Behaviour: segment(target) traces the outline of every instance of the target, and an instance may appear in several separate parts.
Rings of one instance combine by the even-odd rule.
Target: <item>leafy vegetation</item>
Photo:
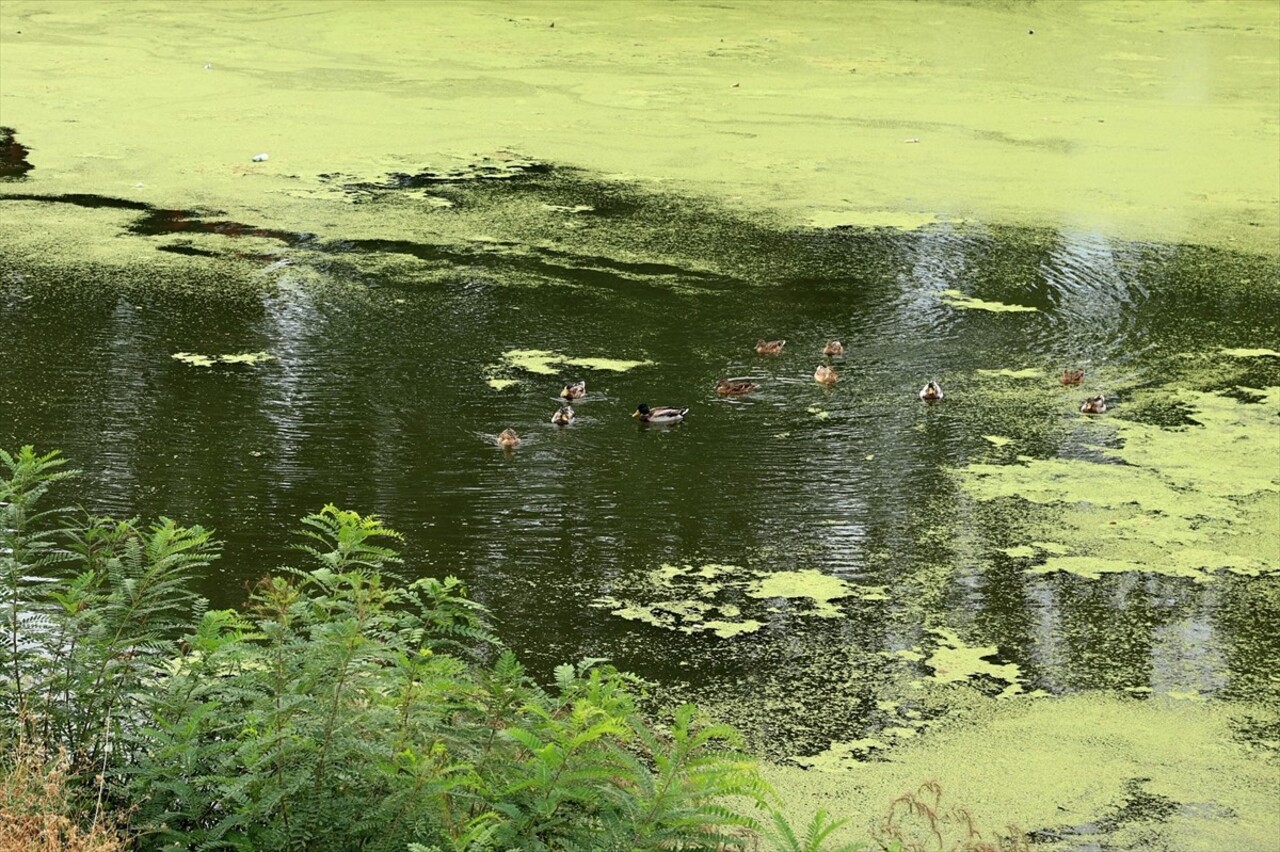
[[[188,582],[220,555],[211,531],[164,518],[151,525],[41,508],[52,486],[73,475],[62,458],[25,447],[14,455],[0,450],[0,573],[3,577],[3,649],[0,653],[0,769],[6,830],[37,848],[117,849],[129,842],[144,849],[468,850],[473,849],[711,849],[760,847],[758,813],[768,813],[768,790],[730,728],[708,722],[692,704],[678,708],[660,725],[636,710],[642,683],[596,659],[559,667],[550,687],[539,686],[485,627],[484,613],[455,578],[404,581],[396,575],[398,535],[375,518],[329,506],[303,519],[298,551],[310,567],[280,569],[257,584],[244,611],[210,610]],[[834,825],[819,814],[801,840],[778,813],[767,830],[788,848],[819,849]]]

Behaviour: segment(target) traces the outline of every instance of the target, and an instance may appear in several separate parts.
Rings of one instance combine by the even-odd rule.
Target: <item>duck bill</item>
[[[631,416],[634,418],[638,418],[641,416],[641,412],[637,409]]]

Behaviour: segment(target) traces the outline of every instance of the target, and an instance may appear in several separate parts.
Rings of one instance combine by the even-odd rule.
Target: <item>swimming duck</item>
[[[1063,371],[1060,377],[1060,384],[1071,386],[1082,384],[1086,372],[1082,369],[1068,369]]]
[[[826,344],[822,353],[828,357],[838,357],[844,355],[844,347],[841,341],[837,340],[829,340]]]
[[[567,400],[574,400],[583,398],[586,394],[586,388],[585,381],[580,381],[566,385],[559,394],[560,397]]]
[[[780,353],[785,345],[786,341],[784,340],[766,341],[760,338],[755,345],[755,351],[761,355],[775,355]]]
[[[826,365],[819,365],[816,369],[814,375],[814,379],[819,383],[826,385],[832,385],[838,382],[838,374],[834,369]]]
[[[651,408],[642,401],[632,416],[640,419],[641,422],[657,424],[671,424],[681,422],[690,408],[662,406]]]
[[[1104,414],[1107,410],[1107,405],[1104,395],[1101,394],[1087,399],[1080,405],[1080,412],[1087,414]]]
[[[942,388],[936,381],[929,381],[919,392],[919,396],[921,400],[929,402],[937,401],[943,399],[944,395]]]
[[[754,382],[747,380],[736,379],[732,380],[722,377],[717,380],[715,389],[717,394],[722,396],[739,395],[743,395],[751,393],[757,390],[759,386]]]
[[[560,426],[567,426],[574,422],[576,416],[572,407],[566,404],[553,414],[551,421],[552,424]]]
[[[516,447],[521,443],[521,439],[513,429],[507,428],[500,433],[497,438],[498,445],[508,449]]]

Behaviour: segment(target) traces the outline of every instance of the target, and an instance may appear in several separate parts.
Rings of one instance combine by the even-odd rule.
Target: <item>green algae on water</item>
[[[1203,580],[1222,570],[1254,576],[1280,567],[1280,545],[1275,537],[1253,534],[1259,518],[1274,514],[1280,487],[1280,472],[1275,463],[1276,419],[1280,414],[1280,388],[1250,390],[1250,403],[1217,394],[1186,390],[1173,392],[1170,399],[1184,409],[1191,425],[1169,428],[1112,418],[1097,435],[1107,443],[1098,449],[1104,460],[1022,458],[1018,464],[973,464],[955,472],[963,487],[979,500],[1015,499],[1060,508],[1053,514],[1054,536],[1062,540],[1055,551],[1037,542],[1051,556],[1032,570],[1038,573],[1062,571],[1095,578],[1108,573],[1139,571]],[[1012,556],[1031,556],[1015,545],[1004,552]]]
[[[608,609],[617,616],[684,633],[711,632],[723,638],[754,632],[765,626],[771,607],[765,602],[779,599],[807,599],[813,602],[813,608],[789,614],[827,619],[842,617],[842,613],[831,601],[847,598],[877,601],[888,599],[883,586],[858,587],[816,570],[788,571],[769,573],[722,563],[708,563],[701,565],[665,563],[645,575],[647,588],[636,588],[637,596],[647,592],[651,601],[624,600],[611,596],[598,598],[593,605]],[[745,617],[740,605],[725,598],[731,597],[762,601],[749,617]]]
[[[821,806],[850,824],[832,839],[859,840],[862,826],[882,818],[887,801],[931,778],[938,781],[951,801],[963,803],[979,825],[1037,827],[1069,837],[1085,836],[1116,849],[1176,849],[1201,852],[1271,848],[1280,831],[1280,812],[1275,807],[1276,763],[1270,755],[1239,745],[1232,730],[1242,724],[1275,725],[1274,714],[1256,707],[1158,698],[1143,700],[1091,692],[1038,701],[979,701],[945,726],[933,727],[926,736],[895,743],[893,761],[866,760],[879,741],[869,737],[834,743],[822,754],[790,761],[820,772],[769,762],[762,768],[788,813],[809,813]],[[1159,820],[1138,814],[1122,818],[1135,789],[1170,805]]]
[[[968,296],[958,290],[948,289],[940,293],[947,305],[962,309],[983,310],[993,312],[1038,312],[1037,308],[1029,306],[1007,304],[998,302],[988,301]]]
[[[811,569],[806,570],[779,572],[767,575],[749,586],[747,596],[758,598],[769,598],[810,599],[815,603],[814,615],[825,618],[837,618],[843,615],[830,601],[853,596],[854,591],[849,584],[839,578]]]
[[[211,368],[217,365],[255,365],[274,359],[274,356],[266,352],[241,353],[237,354],[206,355],[186,352],[173,353],[172,358],[192,366]]]
[[[555,365],[602,371],[623,372],[639,367],[651,365],[655,362],[647,360],[628,360],[599,357],[575,357],[548,350],[532,349],[514,349],[503,353],[502,358],[508,367],[540,375],[556,375],[561,372]]]
[[[938,639],[938,644],[924,663],[934,671],[933,679],[941,683],[960,683],[979,676],[991,678],[1008,684],[996,698],[1007,698],[1022,693],[1021,672],[1016,664],[998,664],[989,662],[986,658],[998,653],[996,646],[971,646],[962,641],[955,632],[945,628],[936,628],[931,631]]]

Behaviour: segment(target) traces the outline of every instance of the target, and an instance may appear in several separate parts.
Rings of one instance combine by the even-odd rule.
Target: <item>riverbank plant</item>
[[[655,722],[637,711],[642,683],[596,659],[556,668],[552,684],[539,685],[485,627],[484,613],[455,578],[403,581],[397,574],[396,534],[376,518],[330,506],[302,520],[298,566],[283,567],[259,580],[243,610],[210,610],[190,585],[221,553],[211,531],[165,519],[149,524],[45,508],[50,489],[73,474],[58,454],[25,449],[0,453],[0,573],[3,579],[3,649],[0,653],[0,738],[6,757],[1,771],[12,808],[20,790],[55,789],[57,807],[24,797],[31,818],[79,816],[62,831],[106,832],[96,849],[117,848],[126,834],[142,849],[249,849],[366,850],[758,848],[757,820],[768,791],[732,729],[709,722],[690,704]]]

